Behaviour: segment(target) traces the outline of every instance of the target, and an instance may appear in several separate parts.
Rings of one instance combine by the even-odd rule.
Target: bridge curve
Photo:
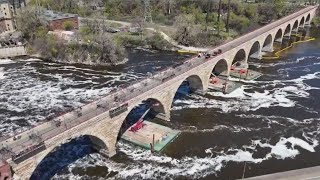
[[[209,59],[194,57],[176,67],[167,69],[120,90],[98,100],[73,111],[60,116],[49,122],[46,122],[32,129],[17,135],[15,138],[11,137],[2,141],[2,146],[0,150],[3,159],[6,159],[10,163],[17,175],[23,178],[29,178],[34,170],[46,155],[54,150],[54,148],[72,139],[80,136],[87,135],[100,139],[99,143],[93,142],[96,149],[100,152],[109,156],[113,156],[116,152],[116,147],[117,137],[124,120],[133,108],[146,99],[155,99],[162,104],[165,116],[170,117],[170,109],[172,105],[172,100],[177,90],[183,81],[188,80],[193,91],[205,93],[208,87],[210,76],[214,68],[224,61],[227,65],[227,75],[228,77],[230,68],[233,64],[237,53],[243,50],[245,55],[240,64],[248,67],[247,61],[249,57],[259,59],[261,59],[261,51],[273,51],[273,43],[276,41],[281,42],[286,32],[290,33],[296,29],[297,31],[306,25],[310,25],[311,19],[314,17],[317,6],[309,6],[299,11],[229,42],[223,44],[209,51],[210,55],[222,49],[222,53],[215,56]],[[255,53],[250,51],[258,44],[260,44]],[[45,147],[41,151],[37,151],[37,149]],[[25,157],[18,162],[20,156]],[[290,24],[290,32],[287,29]]]

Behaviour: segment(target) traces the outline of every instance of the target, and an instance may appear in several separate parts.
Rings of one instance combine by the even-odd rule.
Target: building
[[[3,15],[6,26],[6,31],[12,31],[16,29],[16,24],[15,26],[14,18],[13,7],[8,3],[2,3],[4,4],[0,4],[0,8]]]
[[[51,34],[58,38],[67,42],[75,41],[76,40],[76,36],[74,32],[72,31],[71,31],[56,30],[52,31],[49,31],[48,34]]]
[[[50,30],[67,30],[78,29],[78,15],[59,12],[55,12],[51,10],[45,10],[43,14],[43,19]],[[69,29],[66,29],[65,26],[68,21],[70,26]]]

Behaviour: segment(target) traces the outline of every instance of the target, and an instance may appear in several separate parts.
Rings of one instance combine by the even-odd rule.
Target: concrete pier
[[[133,132],[129,130],[131,127],[122,135],[121,139],[122,139],[147,149],[151,149],[150,145],[153,141],[153,134],[154,136],[154,150],[158,152],[160,152],[164,147],[175,139],[180,133],[180,131],[176,130],[148,121],[143,121],[144,125],[145,124],[142,128],[135,132]]]

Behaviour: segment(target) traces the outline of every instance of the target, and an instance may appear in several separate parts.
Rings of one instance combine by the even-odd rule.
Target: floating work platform
[[[156,152],[160,152],[164,147],[175,139],[180,133],[180,131],[176,130],[148,121],[143,121],[144,125],[145,124],[142,128],[135,132],[129,131],[131,127],[121,136],[121,140],[122,139],[147,149],[151,149],[150,143],[151,145],[153,141],[153,134],[154,136],[154,149]]]
[[[262,77],[262,73],[260,73],[256,71],[255,71],[248,69],[244,71],[246,72],[240,72],[243,70],[239,69],[233,69],[235,70],[230,70],[230,76],[232,77],[239,78],[245,80],[254,80],[260,77],[261,75]]]
[[[241,87],[242,85],[241,83],[229,80],[225,78],[216,77],[210,80],[208,88],[213,90],[222,92],[228,94]]]

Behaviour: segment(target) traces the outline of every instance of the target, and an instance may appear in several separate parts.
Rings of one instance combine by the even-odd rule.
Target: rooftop
[[[51,21],[63,19],[75,17],[77,17],[77,14],[72,14],[60,12],[55,12],[51,10],[45,10],[43,14],[43,16],[47,21]]]

